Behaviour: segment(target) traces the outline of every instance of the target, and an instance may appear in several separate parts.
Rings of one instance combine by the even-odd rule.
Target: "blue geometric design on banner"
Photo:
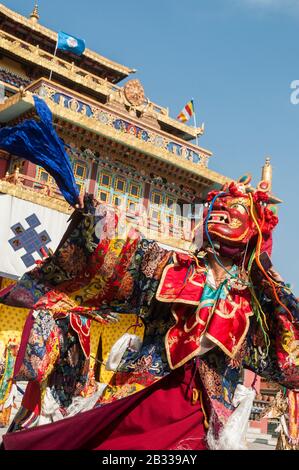
[[[45,230],[38,234],[35,229],[41,225],[41,223],[35,213],[25,219],[28,224],[29,228],[25,229],[20,222],[12,226],[11,229],[16,236],[8,241],[15,251],[17,251],[24,247],[26,254],[21,257],[21,258],[26,267],[28,268],[35,264],[35,260],[33,256],[32,257],[33,253],[37,252],[42,259],[43,257],[42,248],[48,255],[49,251],[47,247],[51,240],[48,234]]]

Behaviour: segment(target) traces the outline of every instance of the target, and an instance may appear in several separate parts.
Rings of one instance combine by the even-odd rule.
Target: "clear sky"
[[[271,155],[274,172],[273,190],[284,202],[279,208],[280,226],[276,229],[273,259],[276,267],[287,281],[291,283],[299,295],[298,239],[299,225],[298,203],[299,175],[299,105],[291,104],[291,82],[299,79],[299,0],[115,0],[109,2],[101,0],[40,0],[40,23],[54,30],[61,30],[85,39],[88,47],[109,58],[137,69],[136,77],[143,83],[146,94],[152,101],[170,108],[170,113],[174,118],[188,100],[194,97],[198,123],[205,122],[206,132],[200,141],[201,145],[213,151],[210,168],[235,178],[247,172],[252,173],[254,183],[258,183],[265,156]],[[5,0],[3,4],[27,16],[33,8],[34,0]]]

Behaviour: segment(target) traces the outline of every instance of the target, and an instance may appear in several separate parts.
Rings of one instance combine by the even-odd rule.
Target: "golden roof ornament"
[[[264,166],[262,168],[262,176],[261,181],[258,186],[258,189],[262,191],[269,192],[271,191],[272,187],[272,167],[270,157],[266,157]]]
[[[34,7],[34,8],[30,16],[31,17],[29,17],[32,22],[38,22],[38,21],[40,17],[39,15],[38,4],[36,0]]]
[[[144,89],[141,83],[138,79],[133,79],[126,82],[126,83],[124,87],[124,95],[127,101],[132,105],[136,107],[140,106],[144,103],[145,99]]]

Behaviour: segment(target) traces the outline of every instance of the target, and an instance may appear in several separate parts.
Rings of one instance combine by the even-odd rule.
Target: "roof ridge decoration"
[[[33,22],[37,22],[38,21],[40,17],[39,14],[38,3],[39,2],[35,1],[34,6],[34,8],[31,14],[30,15],[29,19]]]
[[[111,92],[108,97],[108,102],[111,103],[114,101],[119,103],[127,107],[130,114],[134,115],[137,111],[142,116],[151,116],[159,121],[188,134],[194,138],[204,133],[204,127],[199,127],[195,128],[179,121],[169,115],[169,109],[152,102],[146,95],[142,84],[139,79],[129,79],[123,87],[115,86],[111,89]]]
[[[57,33],[46,27],[41,25],[36,21],[32,21],[32,18],[27,18],[20,14],[15,12],[7,7],[0,3],[0,12],[7,16],[16,22],[21,24],[39,33],[56,42],[57,40]],[[113,61],[87,48],[86,48],[83,55],[95,61],[100,63],[110,69],[118,71],[127,76],[131,74],[136,72],[136,70],[123,65]]]

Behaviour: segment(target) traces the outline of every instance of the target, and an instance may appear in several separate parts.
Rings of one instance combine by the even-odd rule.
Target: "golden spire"
[[[271,190],[272,184],[272,167],[270,157],[266,157],[264,166],[262,168],[262,181],[267,181],[269,184],[269,190]]]
[[[35,3],[34,8],[30,16],[30,20],[33,22],[37,22],[38,21],[40,17],[39,18],[38,3],[36,0]]]

